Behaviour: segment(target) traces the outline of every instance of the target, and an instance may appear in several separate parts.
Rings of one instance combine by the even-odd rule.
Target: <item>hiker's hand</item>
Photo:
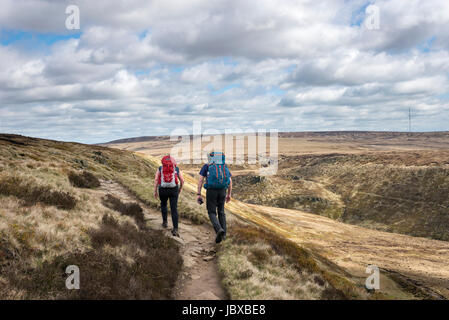
[[[201,195],[200,194],[197,198],[197,201],[200,205],[204,202],[203,199]]]
[[[229,203],[231,199],[231,195],[227,195],[226,198],[226,203]]]
[[[156,191],[154,191],[154,196],[157,200],[158,196],[158,192]]]
[[[178,195],[181,194],[182,188],[179,188],[178,193]]]

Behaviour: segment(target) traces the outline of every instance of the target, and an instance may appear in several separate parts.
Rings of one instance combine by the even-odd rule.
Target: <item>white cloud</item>
[[[449,117],[448,93],[449,55],[449,3],[444,0],[347,1],[335,0],[320,2],[305,0],[211,1],[205,0],[183,1],[100,1],[1,0],[0,22],[2,35],[14,39],[14,32],[25,32],[28,38],[0,44],[0,130],[47,137],[95,142],[128,136],[168,133],[177,126],[190,126],[193,120],[202,119],[205,126],[227,128],[264,126],[281,130],[372,129],[403,130],[404,110],[411,106],[421,120],[416,130],[446,130]],[[79,5],[81,13],[81,34],[80,38],[58,39],[57,35],[67,36],[74,33],[65,29],[65,7],[70,3]],[[380,8],[380,30],[367,30],[361,23],[366,5],[372,2]]]

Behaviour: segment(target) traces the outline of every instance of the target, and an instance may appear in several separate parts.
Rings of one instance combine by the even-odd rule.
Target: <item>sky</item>
[[[201,121],[202,129],[231,130],[327,131],[345,130],[408,131],[408,108],[412,110],[412,131],[449,131],[449,1],[445,0],[352,0],[285,0],[281,1],[261,0],[166,0],[160,1],[138,0],[117,1],[107,0],[0,0],[0,132],[87,143],[98,143],[122,138],[152,135],[168,135],[181,128],[192,132],[193,121]],[[70,4],[79,7],[79,29],[67,30],[66,20],[74,21],[66,9]]]

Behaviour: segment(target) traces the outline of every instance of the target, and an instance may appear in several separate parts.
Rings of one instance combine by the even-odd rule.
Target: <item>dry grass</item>
[[[103,205],[104,192],[100,190],[73,187],[67,178],[70,172],[88,171],[98,178],[120,182],[139,198],[157,209],[160,203],[152,197],[152,183],[158,163],[124,151],[9,135],[0,136],[0,177],[5,180],[0,198],[0,298],[12,299],[29,298],[169,298],[173,280],[179,271],[179,254],[163,235],[139,227],[132,216],[122,214]],[[294,172],[283,172],[288,176],[298,175],[324,186],[323,199],[331,199],[333,195],[341,195],[345,205],[350,201],[369,216],[364,216],[355,211],[345,211],[352,218],[382,217],[379,213],[386,212],[394,225],[403,232],[410,232],[410,226],[418,226],[417,230],[436,236],[443,234],[447,227],[445,216],[438,210],[447,204],[447,168],[442,158],[435,165],[422,160],[425,167],[416,168],[411,164],[407,169],[396,163],[389,165],[369,158],[337,159],[333,156],[309,157],[304,163],[290,162],[290,166],[297,164]],[[271,234],[247,228],[237,229],[224,244],[219,261],[226,285],[233,298],[287,299],[350,298],[356,297],[352,283],[327,268],[314,254]],[[187,217],[199,223],[207,221],[206,209],[195,204],[194,189],[185,189],[179,204],[181,217]],[[64,267],[68,264],[77,264],[81,269],[81,292],[67,291],[62,287],[65,281]],[[71,210],[63,210],[60,205],[45,202],[51,192],[66,193],[78,201]],[[350,253],[353,259],[377,254],[371,245]],[[262,220],[274,228],[279,226],[275,220],[262,216]],[[353,239],[347,239],[340,249],[351,248]],[[413,199],[402,197],[398,200],[398,195],[413,194]],[[159,249],[172,256],[154,259],[164,253]],[[320,223],[320,237],[323,233],[324,223]],[[328,239],[323,239],[324,246],[329,244]],[[382,200],[372,200],[380,194]],[[404,181],[399,187],[395,181]],[[20,180],[7,180],[17,176]],[[43,190],[34,193],[41,185]],[[246,216],[252,212],[245,211]]]
[[[178,253],[178,247],[172,240],[155,231],[150,232],[139,230],[133,225],[127,222],[120,224],[113,216],[105,215],[99,228],[88,230],[92,243],[93,249],[82,252],[77,251],[57,256],[49,261],[44,261],[35,268],[25,271],[20,263],[14,264],[20,269],[5,268],[1,271],[7,278],[10,285],[19,290],[25,292],[23,298],[58,299],[167,299],[172,297],[171,292],[182,265],[182,260]],[[80,276],[81,290],[70,290],[65,289],[65,268],[69,265],[77,265],[80,269]]]
[[[282,156],[280,160],[280,170],[277,176],[263,177],[252,175],[243,175],[234,177],[234,193],[236,198],[249,203],[282,208],[299,210],[318,214],[345,222],[386,231],[443,240],[449,240],[446,230],[449,226],[449,199],[447,195],[449,191],[449,152],[441,150],[437,151],[394,152],[388,153],[302,155],[293,157]]]
[[[234,197],[246,191],[248,196],[241,199],[261,203],[268,200],[270,205],[299,208],[322,215],[372,228],[442,239],[447,233],[447,185],[449,154],[447,149],[448,133],[425,134],[361,133],[342,132],[338,133],[319,133],[285,136],[279,140],[280,151],[279,176],[269,178],[269,183],[256,185],[250,184],[250,188],[239,190],[240,182],[236,176],[240,174],[252,174],[256,168],[244,166],[234,173]],[[444,254],[448,253],[446,244],[432,240],[385,233],[343,224],[299,211],[258,207],[234,201],[227,205],[228,210],[245,220],[277,233],[279,237],[292,239],[300,246],[307,246],[320,267],[331,271],[346,270],[350,280],[362,288],[366,276],[364,272],[367,264],[372,263],[400,273],[407,278],[407,283],[415,282],[421,287],[448,296]],[[255,248],[254,253],[248,248],[242,255],[244,259],[224,270],[231,275],[227,279],[256,279],[252,269],[238,269],[248,261],[251,265],[266,264],[271,260],[264,260],[263,248]],[[390,278],[381,274],[382,292],[374,294],[363,292],[362,298],[416,299],[421,297]],[[125,147],[131,150],[136,147],[139,151],[154,155],[167,153],[171,146],[158,140],[159,148],[152,141],[114,145],[119,148]],[[315,256],[317,252],[335,263],[324,262]],[[237,282],[229,284],[245,297],[245,288],[239,291]],[[185,166],[193,175],[200,169],[193,166]],[[344,274],[334,286],[345,286]],[[332,202],[340,205],[334,209],[328,210]],[[239,270],[239,275],[233,275],[234,270]],[[270,292],[269,288],[259,287]],[[223,245],[231,245],[231,241]]]
[[[281,208],[292,209],[310,212],[337,219],[344,213],[344,206],[340,196],[327,189],[320,184],[314,181],[308,181],[301,179],[297,176],[285,175],[272,176],[240,175],[233,178],[234,186],[234,194],[236,199],[248,203]]]
[[[139,226],[144,226],[144,218],[143,211],[141,207],[138,203],[133,202],[129,203],[124,203],[118,198],[108,193],[102,200],[103,204],[107,207],[111,209],[119,212],[123,215],[133,217]]]
[[[374,229],[442,240],[449,240],[446,230],[449,226],[449,199],[447,195],[449,191],[449,151],[435,151],[393,152],[387,153],[302,155],[293,157],[282,156],[280,160],[280,170],[276,176],[268,177],[261,177],[254,175],[242,175],[234,177],[234,194],[237,199],[249,203],[314,213],[344,222],[355,224]]]
[[[74,186],[80,188],[96,188],[100,187],[101,184],[99,180],[96,176],[91,173],[87,171],[83,171],[82,173],[70,172],[68,176],[70,183]]]
[[[103,205],[104,190],[85,188],[96,185],[92,176],[81,173],[81,177],[90,181],[81,188],[74,187],[67,177],[74,172],[87,171],[97,178],[119,181],[126,180],[137,181],[142,185],[152,183],[156,168],[151,163],[128,152],[93,146],[36,139],[12,135],[0,137],[0,299],[61,299],[70,298],[93,299],[170,299],[174,282],[178,275],[182,261],[175,243],[158,232],[144,228],[136,223],[143,220],[136,205],[126,206],[125,215]],[[81,268],[81,291],[70,291],[65,288],[65,267],[73,263]],[[76,206],[70,200],[76,199]]]
[[[409,154],[409,159],[403,153],[385,154],[383,160],[378,154],[368,155],[328,155],[299,157],[296,167],[283,171],[307,180],[319,181],[331,191],[340,195],[344,206],[344,211],[339,217],[341,221],[387,231],[442,240],[448,240],[449,217],[447,213],[449,209],[449,168],[443,164],[444,160],[435,156],[441,164],[437,163],[430,165],[426,164],[430,159],[429,152],[424,153],[421,157],[419,152]],[[412,160],[423,165],[412,165]],[[407,167],[398,163],[408,163]]]
[[[219,268],[224,277],[223,281],[232,299],[351,299],[358,297],[354,284],[343,278],[320,268],[313,257],[305,250],[294,243],[269,232],[257,228],[246,226],[236,226],[232,229],[230,237],[222,246],[219,253]]]
[[[45,185],[39,185],[32,179],[17,175],[12,176],[0,176],[0,195],[13,196],[23,200],[26,206],[31,206],[40,203],[57,207],[58,208],[68,210],[72,209],[76,206],[77,202],[76,198],[67,192],[61,191],[54,191],[51,186]]]
[[[449,243],[440,241],[372,230],[335,221],[326,217],[294,210],[276,208],[245,204],[235,201],[229,204],[229,210],[244,220],[255,224],[266,230],[270,230],[280,237],[293,241],[301,247],[306,248],[317,261],[324,266],[326,270],[340,274],[356,284],[358,288],[363,288],[366,278],[365,270],[367,265],[372,264],[387,270],[391,270],[404,275],[413,286],[418,286],[430,292],[429,297],[448,296],[449,273],[446,267],[449,257]],[[400,299],[413,299],[420,298],[405,288],[401,288],[387,275],[381,272],[381,289],[375,298],[381,298],[382,294],[385,298]],[[371,295],[366,297],[362,293],[362,298],[371,298]],[[326,259],[320,259],[320,255]]]

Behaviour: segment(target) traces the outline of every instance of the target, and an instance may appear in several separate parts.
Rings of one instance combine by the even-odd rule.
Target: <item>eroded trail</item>
[[[176,294],[175,298],[179,300],[194,300],[198,299],[213,300],[220,300],[228,298],[221,284],[221,280],[216,261],[216,251],[212,229],[205,226],[192,225],[187,221],[182,221],[180,225],[180,236],[183,242],[183,249],[182,253],[184,261],[184,271],[176,289]]]
[[[138,202],[143,209],[147,225],[152,229],[159,230],[163,230],[165,234],[180,243],[181,253],[184,263],[184,267],[174,293],[175,299],[180,300],[193,300],[197,299],[214,300],[218,300],[227,299],[227,295],[222,285],[216,262],[216,250],[214,239],[213,229],[207,225],[193,225],[190,221],[183,219],[179,219],[179,230],[180,238],[171,236],[171,221],[169,215],[169,228],[165,230],[162,226],[162,220],[160,212],[149,207],[130,194],[127,190],[117,183],[113,181],[102,181],[101,190],[119,198],[124,202]]]

